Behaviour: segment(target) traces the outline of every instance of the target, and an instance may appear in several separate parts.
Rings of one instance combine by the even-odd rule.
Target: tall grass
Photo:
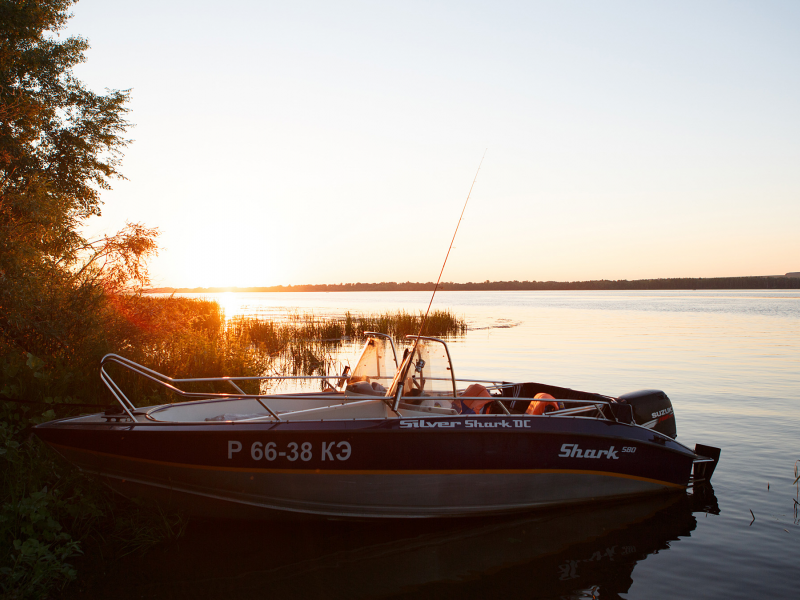
[[[226,330],[228,335],[249,342],[251,348],[268,363],[270,373],[292,375],[323,375],[341,371],[340,365],[334,356],[337,349],[344,343],[360,338],[367,332],[386,333],[399,341],[407,335],[416,335],[419,331],[424,314],[415,315],[402,310],[394,312],[355,314],[348,312],[342,317],[322,317],[309,313],[290,313],[285,319],[277,320],[248,317],[236,317],[229,322]],[[466,322],[449,311],[439,310],[429,314],[424,333],[428,335],[447,337],[466,334],[467,328]]]
[[[312,313],[292,314],[282,321],[260,319],[255,317],[239,317],[230,321],[229,328],[247,334],[251,341],[272,352],[279,352],[288,344],[296,341],[337,342],[362,336],[365,332],[376,332],[388,334],[399,340],[408,335],[417,335],[424,316],[421,312],[417,315],[401,310],[393,312],[358,314],[347,313],[342,317],[318,317]],[[467,332],[467,325],[464,319],[458,317],[448,310],[437,310],[430,313],[422,334],[441,337],[449,337],[463,335]]]
[[[396,338],[403,338],[407,335],[414,335],[418,334],[424,315],[421,311],[418,315],[411,314],[401,310],[401,311],[362,315],[353,317],[347,312],[346,321],[349,316],[352,323],[352,331],[345,335],[358,336],[368,331],[372,331],[389,334]],[[467,325],[464,319],[458,317],[448,310],[434,310],[429,314],[422,335],[441,337],[449,337],[463,335],[467,333]]]

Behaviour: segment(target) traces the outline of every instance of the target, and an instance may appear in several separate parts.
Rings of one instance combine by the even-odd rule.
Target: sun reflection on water
[[[240,298],[239,294],[232,292],[225,292],[220,294],[215,298],[224,312],[226,321],[230,321],[232,318],[243,315],[243,305],[242,298]]]

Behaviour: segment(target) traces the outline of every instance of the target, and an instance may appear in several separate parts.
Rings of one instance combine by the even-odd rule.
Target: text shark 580
[[[557,456],[567,458],[565,457],[592,458],[598,459],[604,457],[610,459],[619,459],[617,452],[612,445],[608,450],[585,449],[581,449],[578,444],[563,444],[561,447],[561,453]]]

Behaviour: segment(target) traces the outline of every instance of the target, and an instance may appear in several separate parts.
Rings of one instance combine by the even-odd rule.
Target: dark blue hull
[[[100,415],[51,422],[36,427],[36,433],[78,467],[108,478],[124,491],[125,483],[160,497],[169,492],[228,507],[234,516],[244,507],[343,517],[440,517],[505,512],[686,489],[690,478],[695,453],[667,436],[642,427],[593,418],[533,416],[506,416],[406,418],[244,423],[211,423],[107,422]]]

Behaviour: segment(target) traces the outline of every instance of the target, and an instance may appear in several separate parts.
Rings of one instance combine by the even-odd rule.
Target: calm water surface
[[[800,524],[795,507],[794,464],[800,455],[800,293],[753,290],[740,292],[440,292],[433,307],[450,309],[466,318],[471,328],[465,337],[450,342],[456,375],[537,381],[613,395],[644,388],[664,389],[675,405],[679,440],[690,447],[696,442],[723,448],[712,489],[706,493],[608,506],[541,512],[501,519],[480,518],[446,523],[350,523],[336,522],[259,525],[208,521],[193,523],[181,543],[131,558],[86,581],[86,593],[130,597],[362,598],[393,597],[468,598],[499,597],[584,598],[800,598]],[[227,313],[281,317],[291,310],[322,315],[426,309],[429,293],[207,294],[222,303]]]

